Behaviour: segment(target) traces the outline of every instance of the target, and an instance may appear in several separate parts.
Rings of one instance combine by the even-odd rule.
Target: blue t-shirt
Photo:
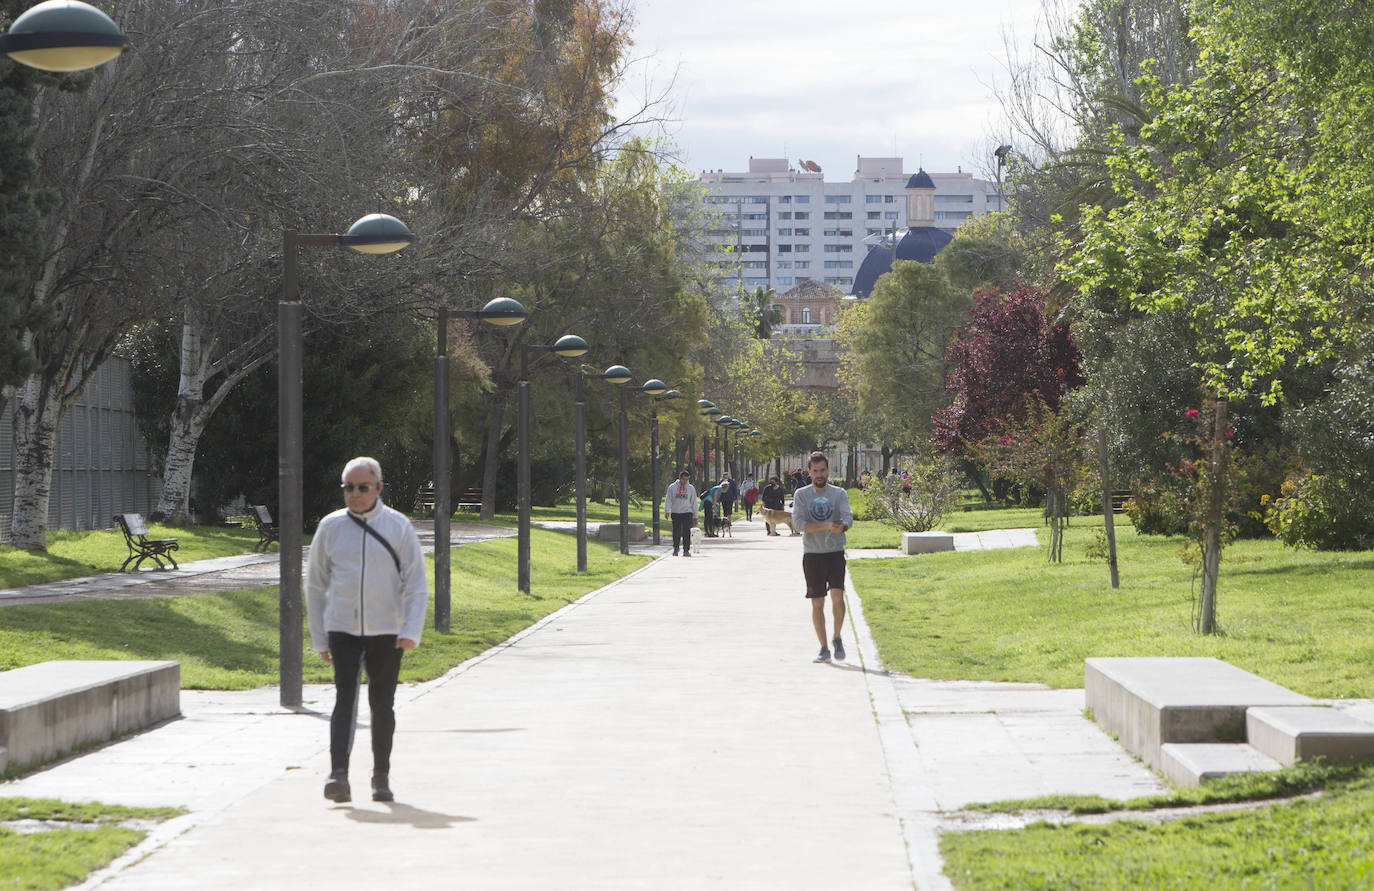
[[[818,490],[811,484],[797,489],[794,495],[793,520],[796,528],[800,530],[810,523],[828,523],[840,521],[847,530],[853,523],[852,511],[845,490],[828,483],[823,490]],[[820,553],[843,552],[846,545],[845,533],[826,530],[821,532],[804,532],[803,553]]]

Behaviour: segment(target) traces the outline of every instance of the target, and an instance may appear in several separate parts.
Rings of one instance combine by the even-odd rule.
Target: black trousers
[[[673,549],[675,553],[679,551],[686,552],[690,549],[691,544],[690,533],[694,525],[694,514],[687,512],[671,513]]]
[[[388,774],[395,726],[394,698],[403,651],[397,648],[397,635],[357,636],[341,632],[329,632],[328,641],[334,669],[336,700],[331,719],[330,751],[332,771],[348,770],[357,715],[359,689],[364,668],[367,672],[374,773]]]

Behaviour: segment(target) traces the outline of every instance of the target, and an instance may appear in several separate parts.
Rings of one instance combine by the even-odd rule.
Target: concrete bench
[[[1320,757],[1330,761],[1360,760],[1374,758],[1374,727],[1335,708],[1316,707],[1260,707],[1248,709],[1246,717],[1247,738],[1251,746],[1283,765]]]
[[[1158,769],[1163,776],[1180,786],[1197,786],[1209,780],[1237,773],[1269,772],[1279,770],[1282,765],[1250,745],[1241,743],[1167,743],[1161,746],[1161,760]]]
[[[22,768],[50,761],[81,746],[105,741],[178,715],[180,686],[179,663],[174,661],[50,661],[0,673],[0,768],[2,772],[9,764]]]
[[[1161,768],[1161,746],[1171,743],[1243,742],[1246,738],[1246,711],[1255,706],[1313,706],[1313,700],[1214,658],[1142,657],[1138,658],[1091,658],[1085,661],[1086,704],[1101,727],[1117,735],[1122,745],[1156,770]]]
[[[599,526],[597,534],[602,541],[620,542],[620,523],[606,523]],[[627,523],[628,541],[642,541],[646,539],[645,524],[641,523]]]
[[[903,553],[911,555],[955,550],[954,538],[953,534],[935,531],[914,533],[902,533],[901,546]]]

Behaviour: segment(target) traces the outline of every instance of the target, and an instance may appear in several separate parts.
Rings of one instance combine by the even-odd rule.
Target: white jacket
[[[419,642],[424,625],[428,594],[423,553],[417,534],[408,517],[378,502],[371,512],[356,516],[383,536],[397,552],[400,568],[384,545],[351,518],[348,509],[337,510],[321,520],[310,546],[306,581],[307,609],[312,645],[317,652],[328,649],[328,632],[337,631],[360,636],[393,634]]]
[[[694,515],[698,512],[698,500],[695,488],[690,483],[685,486],[686,495],[678,495],[679,482],[675,479],[669,485],[665,493],[664,502],[664,516],[670,516],[675,513],[690,513]]]

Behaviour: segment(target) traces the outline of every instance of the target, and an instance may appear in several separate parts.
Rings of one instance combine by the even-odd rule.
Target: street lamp
[[[491,300],[479,311],[454,311],[441,306],[437,312],[437,330],[434,399],[435,430],[433,451],[434,455],[435,502],[434,507],[435,537],[434,568],[435,579],[434,608],[435,631],[448,633],[451,626],[450,527],[452,513],[450,499],[449,411],[447,337],[449,318],[477,319],[497,327],[505,327],[521,324],[529,315],[518,301],[504,297]]]
[[[12,24],[8,33],[0,36],[0,52],[17,62],[37,69],[53,72],[76,72],[96,67],[118,56],[130,47],[130,42],[109,17],[98,9],[79,0],[45,0],[20,15]]]
[[[283,232],[284,284],[278,313],[279,343],[279,524],[280,528],[279,655],[280,702],[284,707],[296,707],[302,704],[302,635],[303,443],[301,355],[302,351],[302,307],[299,296],[296,255],[300,247],[349,247],[364,253],[377,254],[393,252],[411,243],[415,237],[400,220],[386,214],[370,214],[357,220],[345,234],[302,234],[291,228]]]
[[[657,546],[661,541],[660,534],[658,461],[658,419],[656,402],[660,401],[683,398],[681,392],[674,389],[668,389],[662,382],[655,379],[645,383],[640,389],[649,394],[651,399],[651,476],[652,506],[652,543]]]
[[[615,365],[606,369],[600,377],[605,380],[620,387],[618,425],[620,493],[620,518],[619,541],[621,554],[628,554],[628,511],[627,426],[624,384],[628,383],[632,377],[630,371],[624,365]]]
[[[997,161],[997,185],[999,218],[998,223],[998,233],[1001,234],[1001,215],[1004,210],[1004,200],[1002,184],[1003,176],[1003,171],[1008,155],[1012,149],[1011,144],[1001,144],[993,151]]]
[[[526,594],[530,593],[530,527],[531,495],[530,474],[528,356],[529,351],[551,351],[560,357],[570,358],[584,355],[589,349],[587,342],[578,335],[566,334],[550,345],[520,345],[521,365],[518,386],[518,458],[517,481],[518,511],[518,568],[517,581],[519,590]]]
[[[727,415],[722,414],[718,417],[713,417],[712,420],[715,426],[716,466],[715,480],[718,481],[722,477],[724,468],[723,461],[723,456],[721,450],[721,432],[733,419]],[[728,448],[728,437],[726,443]]]

